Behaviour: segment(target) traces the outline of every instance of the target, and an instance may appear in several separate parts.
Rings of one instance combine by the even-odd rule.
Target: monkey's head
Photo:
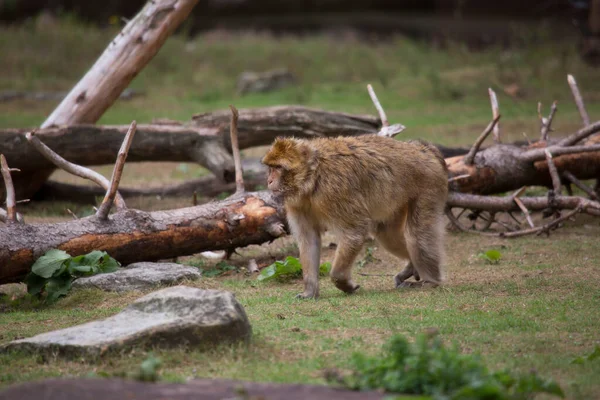
[[[267,181],[269,190],[282,193],[285,195],[292,195],[304,193],[311,185],[312,172],[315,168],[315,151],[304,141],[291,138],[277,138],[261,162],[269,167],[269,172]]]

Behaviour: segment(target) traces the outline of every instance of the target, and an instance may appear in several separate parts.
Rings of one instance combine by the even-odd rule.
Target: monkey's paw
[[[356,284],[352,281],[350,281],[335,279],[333,279],[333,282],[336,287],[346,293],[351,294],[357,291],[360,287],[361,286]]]
[[[309,292],[302,292],[304,293],[300,293],[295,297],[298,299],[315,299],[315,301],[318,297],[318,295],[317,293]]]
[[[405,281],[396,284],[396,288],[398,289],[411,288],[425,288],[427,287],[434,288],[438,286],[438,284],[432,282],[424,281],[415,282],[413,281]]]

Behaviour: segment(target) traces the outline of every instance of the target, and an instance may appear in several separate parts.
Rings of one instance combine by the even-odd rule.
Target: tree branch
[[[464,158],[464,165],[472,165],[474,161],[475,156],[481,145],[492,131],[494,127],[498,122],[500,118],[500,115],[497,115],[488,125],[475,142],[469,151],[469,152]]]
[[[1,173],[3,177],[6,194],[6,223],[14,223],[18,222],[17,217],[16,204],[15,193],[10,171],[4,155],[0,153],[0,165]]]
[[[584,102],[575,79],[574,76],[569,74],[567,78],[568,79],[568,83],[570,87],[577,107],[581,116],[584,126],[590,125],[590,119],[585,107]]]
[[[552,159],[552,155],[548,149],[544,149],[546,158],[548,165],[548,170],[550,174],[552,181],[554,191],[556,195],[561,195],[561,181],[556,167]]]
[[[554,157],[562,155],[577,153],[593,152],[600,151],[600,143],[595,145],[583,145],[579,146],[563,147],[559,145],[551,146],[544,149],[535,149],[527,151],[523,153],[518,157],[524,161],[533,162],[545,159],[546,158],[545,151],[546,149],[552,152]]]
[[[572,174],[568,171],[563,171],[562,176],[572,183],[587,194],[590,198],[594,200],[598,200],[598,196],[597,195],[593,190],[578,179]]]
[[[591,135],[600,131],[600,120],[592,124],[588,125],[558,142],[558,146],[571,146],[584,139]]]
[[[548,133],[549,133],[552,121],[557,110],[557,101],[553,101],[551,108],[550,113],[547,119],[542,118],[541,139],[542,140],[547,141],[548,139]]]
[[[405,129],[405,126],[401,124],[390,125],[384,110],[379,101],[372,87],[372,85],[368,84],[367,87],[370,97],[376,108],[380,117],[382,123],[382,127],[378,133],[379,136],[393,137],[395,135],[401,132]]]
[[[235,169],[236,194],[240,194],[245,192],[245,188],[242,167],[241,162],[240,151],[238,141],[238,131],[237,127],[238,123],[238,118],[239,114],[237,109],[232,105],[230,105],[231,113],[230,138],[234,161]]]
[[[110,181],[100,174],[88,168],[74,164],[66,160],[54,152],[39,139],[35,135],[35,131],[27,132],[25,136],[29,143],[35,148],[47,159],[59,168],[60,168],[72,174],[92,181],[108,191],[110,187]],[[125,203],[121,195],[117,193],[116,196],[115,201],[117,209],[125,209],[126,207]]]
[[[488,91],[490,99],[493,117],[493,119],[495,119],[500,115],[499,110],[499,105],[497,97],[495,92],[490,88],[488,88]],[[500,136],[499,123],[497,122],[493,129],[493,136],[495,143],[501,143]]]
[[[116,195],[129,149],[133,140],[137,125],[136,121],[133,121],[130,126],[117,156],[110,183],[110,185],[102,202],[96,213],[96,217],[101,220],[106,220],[113,203]]]

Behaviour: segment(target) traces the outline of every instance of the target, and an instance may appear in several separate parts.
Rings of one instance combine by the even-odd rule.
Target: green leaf
[[[269,266],[263,269],[257,278],[257,280],[262,281],[270,280],[281,277],[301,274],[302,271],[302,267],[299,260],[294,257],[289,256],[283,261],[277,261]]]
[[[159,379],[159,375],[158,371],[162,363],[161,359],[156,357],[151,353],[150,353],[146,359],[140,364],[138,371],[134,374],[134,378],[140,381],[150,382],[154,382]]]
[[[586,357],[588,361],[592,361],[600,357],[600,346],[596,346],[593,352]]]
[[[491,264],[498,264],[502,256],[501,253],[497,250],[493,250],[493,249],[487,251],[483,253],[479,253],[478,256],[479,257],[483,259],[487,262]]]
[[[53,277],[48,280],[46,287],[47,296],[45,301],[50,304],[54,302],[61,296],[67,295],[69,290],[70,290],[73,279],[70,275],[64,275],[60,277]]]
[[[332,266],[330,262],[326,262],[322,264],[321,264],[319,268],[319,272],[321,276],[325,276],[329,275]]]
[[[586,359],[586,358],[582,356],[579,356],[574,359],[570,361],[570,364],[577,365],[582,365],[585,363]]]
[[[27,290],[29,294],[33,295],[37,295],[41,294],[48,279],[43,278],[38,275],[33,273],[29,273],[25,279],[25,282],[27,286]]]
[[[100,269],[102,273],[108,273],[117,271],[120,267],[121,265],[118,261],[111,257],[106,253],[103,257],[100,265]]]
[[[65,261],[71,258],[69,254],[61,250],[51,249],[42,256],[38,258],[32,267],[32,272],[44,278],[48,278],[52,277],[55,272],[60,269]]]

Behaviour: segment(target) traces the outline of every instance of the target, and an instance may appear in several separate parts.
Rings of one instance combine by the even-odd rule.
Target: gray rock
[[[237,87],[240,94],[260,92],[267,92],[280,89],[287,86],[292,85],[295,81],[294,77],[287,69],[274,69],[276,70],[267,71],[262,73],[248,72],[243,72],[238,79]]]
[[[152,288],[162,285],[172,285],[180,283],[186,279],[194,280],[200,278],[201,274],[197,268],[173,263],[162,263],[140,262],[131,264],[124,268],[112,273],[101,274],[77,279],[73,283],[73,288],[98,288],[107,291],[126,292],[124,291],[140,290]]]
[[[49,354],[55,354],[68,358],[100,356],[108,352],[119,351],[126,351],[133,348],[177,347],[182,345],[202,348],[224,342],[249,341],[251,337],[251,327],[243,308],[237,301],[231,292],[212,290],[205,290],[183,286],[176,286],[151,293],[137,300],[115,316],[100,320],[11,342],[0,348],[2,352],[13,350]]]

